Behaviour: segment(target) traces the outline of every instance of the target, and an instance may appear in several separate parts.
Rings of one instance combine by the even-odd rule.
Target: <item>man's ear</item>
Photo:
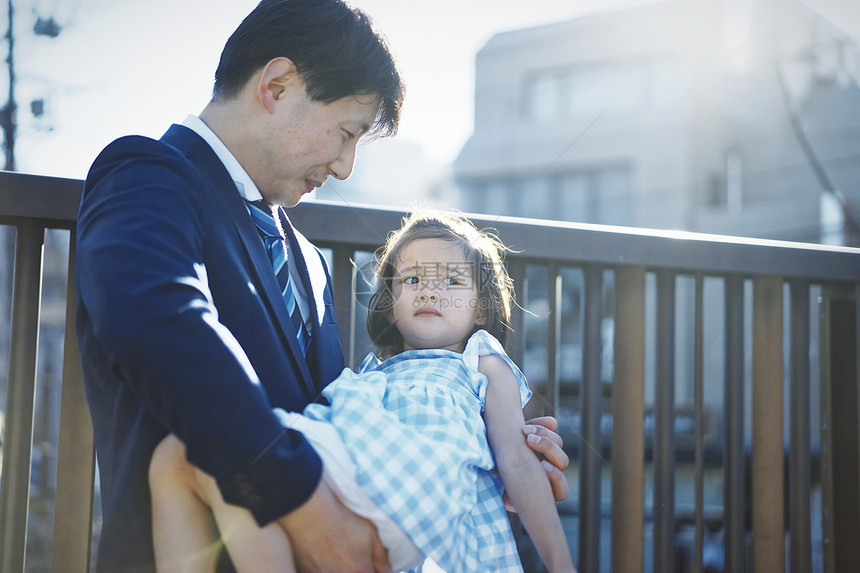
[[[257,94],[262,106],[270,113],[274,112],[275,104],[283,95],[285,91],[301,86],[301,81],[297,70],[294,64],[289,58],[279,57],[268,62],[261,71],[257,86]]]

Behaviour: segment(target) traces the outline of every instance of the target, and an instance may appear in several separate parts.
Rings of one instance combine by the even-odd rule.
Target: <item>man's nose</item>
[[[333,162],[329,164],[329,170],[334,178],[340,180],[345,180],[350,176],[353,169],[356,156],[356,147],[355,143],[349,142],[344,145],[340,154]]]

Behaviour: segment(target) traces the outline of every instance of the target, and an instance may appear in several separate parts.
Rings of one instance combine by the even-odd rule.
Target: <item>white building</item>
[[[476,57],[475,131],[455,162],[455,178],[462,190],[462,207],[467,211],[815,242],[821,240],[821,197],[849,196],[860,213],[860,101],[858,47],[849,36],[795,0],[685,0],[626,10],[598,13],[565,22],[499,34],[491,39]]]

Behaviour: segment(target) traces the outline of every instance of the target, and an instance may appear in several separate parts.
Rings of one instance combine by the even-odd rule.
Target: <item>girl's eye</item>
[[[402,279],[403,284],[409,284],[411,285],[418,284],[419,280],[418,277],[414,276],[410,276]]]
[[[450,286],[459,286],[463,284],[459,278],[453,277],[446,277],[443,281],[445,285]]]
[[[355,134],[349,131],[344,129],[343,132],[347,140],[354,140],[355,138]]]

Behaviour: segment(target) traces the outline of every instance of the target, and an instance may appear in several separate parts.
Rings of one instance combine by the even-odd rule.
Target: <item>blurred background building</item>
[[[587,16],[571,21],[496,35],[478,54],[476,61],[475,130],[453,165],[463,208],[475,212],[800,241],[856,244],[859,237],[852,212],[860,213],[860,64],[858,46],[850,37],[801,3],[788,0],[687,0]]]

